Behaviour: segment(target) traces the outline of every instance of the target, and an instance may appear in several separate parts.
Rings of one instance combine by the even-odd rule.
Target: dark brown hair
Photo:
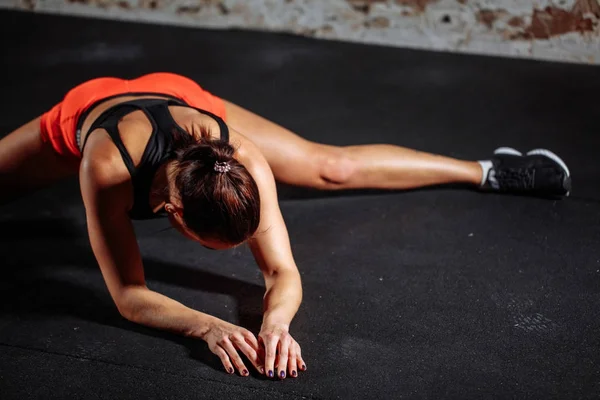
[[[225,141],[211,138],[207,129],[201,129],[200,135],[174,134],[175,146],[173,156],[174,162],[176,195],[182,203],[183,211],[183,219],[187,227],[202,238],[216,240],[233,245],[246,241],[257,230],[260,220],[260,200],[258,188],[255,181],[246,168],[233,157],[235,150],[231,144]],[[216,162],[229,164],[228,170],[224,172],[215,171]]]

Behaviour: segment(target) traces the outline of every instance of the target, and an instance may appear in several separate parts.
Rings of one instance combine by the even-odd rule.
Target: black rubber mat
[[[290,330],[303,349],[309,369],[298,378],[275,381],[226,375],[204,343],[136,326],[121,318],[111,301],[88,243],[76,178],[0,208],[2,275],[0,282],[0,399],[183,399],[216,398],[278,399],[457,398],[596,398],[600,390],[600,137],[598,130],[600,75],[599,67],[438,53],[331,42],[267,33],[213,31],[1,11],[0,21],[3,55],[1,132],[5,134],[56,104],[70,87],[90,78],[111,75],[130,78],[152,71],[170,71],[190,76],[211,91],[286,126],[310,139],[332,144],[391,143],[468,159],[486,158],[496,146],[509,145],[523,150],[541,146],[555,150],[569,165],[573,175],[573,196],[560,201],[488,194],[453,187],[403,192],[320,193],[281,186],[281,205],[303,280],[305,300]],[[259,324],[264,283],[248,249],[209,252],[170,229],[166,220],[136,222],[150,287],[185,304],[256,331]]]

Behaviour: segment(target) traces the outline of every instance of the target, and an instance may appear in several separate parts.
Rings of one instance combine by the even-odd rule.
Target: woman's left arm
[[[261,204],[261,221],[257,232],[249,242],[250,248],[264,276],[266,288],[264,299],[264,315],[259,340],[263,343],[265,350],[265,371],[267,376],[285,378],[286,372],[296,378],[298,369],[305,370],[306,366],[302,358],[300,346],[289,333],[289,327],[302,301],[302,288],[300,275],[293,256],[286,226],[279,207],[274,176],[268,164],[262,155],[254,153],[259,149],[248,149],[253,155],[249,168],[259,188]]]

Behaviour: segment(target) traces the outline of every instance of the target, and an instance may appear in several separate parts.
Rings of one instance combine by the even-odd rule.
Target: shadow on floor
[[[355,189],[333,190],[320,190],[303,187],[300,187],[278,183],[277,185],[278,197],[280,201],[292,200],[333,198],[342,197],[373,195],[381,195],[403,193],[408,193],[418,191],[431,191],[452,190],[461,189],[475,191],[472,187],[458,184],[454,185],[448,185],[432,186],[414,189],[400,190],[372,189]]]
[[[122,318],[111,299],[82,228],[65,219],[51,218],[36,220],[3,220],[0,232],[0,248],[4,257],[1,269],[3,277],[0,283],[0,313],[6,315],[36,314],[45,316],[66,315],[172,341],[187,347],[190,356],[218,370],[223,368],[218,358],[211,353],[203,341],[144,327],[130,322]],[[164,283],[207,293],[224,294],[236,300],[239,324],[255,333],[260,330],[262,302],[265,287],[175,263],[146,259],[143,263],[147,280]],[[86,270],[84,274],[71,274],[75,270]],[[78,282],[77,277],[82,278],[86,282]]]

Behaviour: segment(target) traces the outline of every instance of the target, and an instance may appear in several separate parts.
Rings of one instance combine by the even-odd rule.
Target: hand
[[[293,377],[297,377],[298,373],[297,370],[306,371],[306,365],[301,355],[301,348],[288,332],[289,326],[285,324],[273,323],[263,323],[258,341],[264,346],[265,356],[265,369],[267,377],[274,377],[276,372],[278,377],[283,380],[286,376],[286,370]],[[275,365],[278,370],[275,371]]]
[[[226,371],[231,374],[234,373],[234,366],[242,376],[249,376],[249,372],[244,364],[237,350],[242,352],[254,366],[260,374],[264,374],[263,361],[258,353],[260,348],[256,338],[251,332],[243,328],[218,319],[210,327],[208,331],[203,338],[207,343],[210,350],[219,357]]]

